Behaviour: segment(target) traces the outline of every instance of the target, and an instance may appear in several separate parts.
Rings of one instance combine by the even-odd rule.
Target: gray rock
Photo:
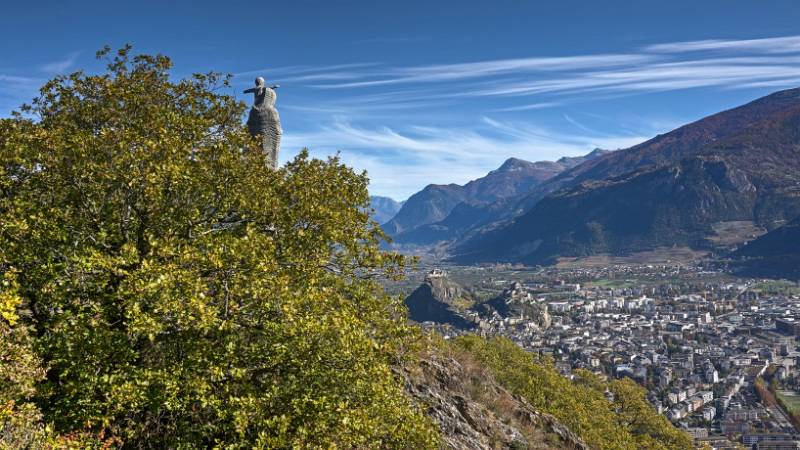
[[[552,320],[546,305],[540,303],[518,282],[514,282],[498,296],[484,303],[477,308],[480,313],[491,316],[494,311],[502,317],[523,320],[541,330],[545,330],[551,326]]]
[[[524,399],[511,393],[495,382],[487,372],[470,364],[442,355],[430,354],[420,360],[417,367],[397,370],[404,380],[406,392],[425,409],[427,413],[439,426],[444,448],[463,450],[528,449],[553,449],[590,450],[583,440],[552,416],[538,411]]]

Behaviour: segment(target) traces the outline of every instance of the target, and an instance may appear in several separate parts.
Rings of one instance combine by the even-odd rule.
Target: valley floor
[[[453,301],[449,308],[476,326],[470,331],[432,322],[422,324],[450,339],[475,333],[488,337],[503,336],[532,353],[552,359],[555,368],[567,377],[584,369],[606,380],[630,378],[647,390],[647,399],[654,409],[700,442],[722,449],[727,445],[782,439],[800,443],[800,436],[787,412],[757,396],[757,382],[764,379],[781,388],[781,395],[793,406],[789,393],[800,389],[799,353],[796,338],[800,333],[800,283],[739,278],[702,264],[685,262],[697,256],[680,248],[660,253],[661,263],[649,256],[648,263],[597,258],[589,262],[565,262],[553,268],[530,268],[518,266],[437,266],[440,274],[469,294],[472,303]],[[541,317],[537,317],[490,315],[480,312],[480,305],[498,296],[516,282],[526,293],[523,301],[546,308],[553,322],[543,330]],[[430,267],[422,267],[403,285],[390,286],[396,292],[405,292],[422,281]]]

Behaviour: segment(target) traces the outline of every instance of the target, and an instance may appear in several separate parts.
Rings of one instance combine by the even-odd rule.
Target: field
[[[641,281],[634,279],[603,279],[591,282],[590,285],[597,288],[614,289],[619,289],[636,287],[641,285]]]
[[[783,390],[779,390],[777,393],[778,397],[789,411],[793,414],[797,414],[800,413],[800,394],[794,391]]]
[[[792,295],[800,294],[800,286],[794,282],[783,280],[769,280],[757,284],[750,289],[753,291],[757,291],[766,294],[777,295],[775,294]]]
[[[685,247],[677,247],[675,248],[662,248],[650,251],[634,253],[629,255],[622,256],[608,255],[598,255],[587,257],[571,258],[559,257],[556,267],[561,268],[602,267],[611,265],[634,264],[663,264],[686,263],[700,259],[707,255],[707,253],[693,250]]]
[[[658,265],[678,266],[697,259],[703,254],[684,248],[669,248],[623,257],[599,256],[566,262],[554,267],[529,267],[506,265],[482,266],[460,266],[444,264],[435,264],[428,261],[417,263],[407,270],[405,280],[383,283],[391,294],[407,296],[423,282],[426,274],[433,268],[444,270],[450,280],[469,290],[473,297],[479,301],[493,298],[514,282],[548,282],[554,279],[562,279],[568,282],[578,282],[587,287],[613,289],[656,286],[662,284],[680,285],[690,281],[711,283],[736,282],[738,278],[724,273],[711,271],[690,273],[642,267],[649,264]],[[778,282],[763,282],[753,289],[775,293],[789,294],[800,291],[800,287],[796,283]],[[552,299],[558,299],[558,293],[553,293]],[[569,292],[559,294],[569,297]]]
[[[715,235],[709,237],[708,240],[718,247],[727,248],[740,244],[746,241],[752,240],[759,236],[764,234],[767,230],[757,225],[751,221],[731,221],[727,222],[718,222],[711,225]]]

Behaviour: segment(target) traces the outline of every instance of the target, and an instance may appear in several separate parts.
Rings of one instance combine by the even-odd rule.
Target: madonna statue
[[[263,150],[268,162],[273,168],[277,168],[279,150],[282,132],[278,110],[275,108],[276,96],[275,90],[280,86],[274,85],[269,87],[265,86],[265,79],[259,76],[255,81],[255,87],[245,90],[244,93],[254,93],[254,103],[250,110],[247,122],[248,129],[251,135],[260,140],[262,150]]]

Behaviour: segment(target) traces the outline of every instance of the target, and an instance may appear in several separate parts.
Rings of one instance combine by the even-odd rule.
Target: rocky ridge
[[[538,411],[523,399],[512,394],[497,383],[489,373],[465,355],[445,355],[433,352],[426,355],[412,368],[405,368],[397,371],[404,381],[406,392],[417,402],[425,408],[427,413],[439,426],[444,448],[465,450],[523,449],[538,450],[553,449],[590,450],[583,440],[552,416]]]

